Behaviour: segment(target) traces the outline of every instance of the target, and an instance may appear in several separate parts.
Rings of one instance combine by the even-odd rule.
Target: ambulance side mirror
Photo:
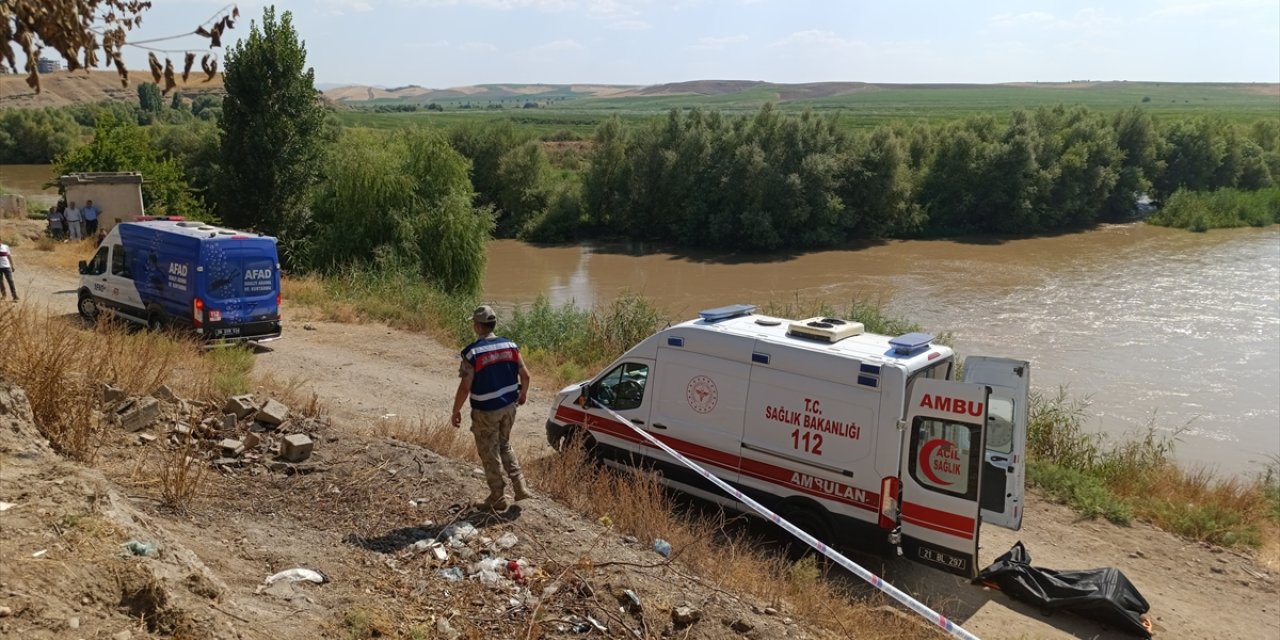
[[[86,261],[82,260],[78,262],[78,270],[81,275],[85,274],[87,270],[87,265]]]
[[[591,399],[589,393],[589,388],[584,386],[581,390],[577,403],[580,406],[584,408],[595,408],[600,405]]]

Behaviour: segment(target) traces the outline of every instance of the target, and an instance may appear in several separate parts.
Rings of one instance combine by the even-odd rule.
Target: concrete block
[[[261,437],[253,433],[248,433],[242,439],[245,450],[252,450],[257,448],[261,442]]]
[[[139,437],[138,443],[142,445],[146,445],[154,442],[157,438],[156,436],[151,434],[145,433],[138,433],[138,439]]]
[[[251,395],[242,395],[228,398],[223,408],[223,412],[229,414],[234,414],[239,419],[247,416],[254,412],[257,408],[255,401]]]
[[[167,404],[178,404],[180,399],[167,384],[162,384],[152,392],[151,396]]]
[[[237,427],[238,419],[237,415],[233,413],[227,413],[222,416],[222,424],[221,426],[223,430],[233,430]]]
[[[288,417],[289,409],[287,406],[273,399],[269,399],[265,405],[259,410],[254,419],[265,424],[278,426],[284,422]]]
[[[108,404],[118,402],[125,399],[126,395],[125,391],[108,383],[104,383],[102,386],[102,399],[103,403]]]
[[[280,446],[280,457],[290,462],[301,462],[309,458],[313,451],[314,443],[309,437],[304,434],[293,434],[283,437]]]
[[[240,440],[228,438],[223,440],[218,444],[225,457],[233,457],[237,456],[243,452],[245,448],[243,443]]]
[[[115,416],[118,423],[124,431],[135,432],[152,425],[160,417],[160,402],[154,398],[148,397],[143,397],[128,401],[116,409]]]

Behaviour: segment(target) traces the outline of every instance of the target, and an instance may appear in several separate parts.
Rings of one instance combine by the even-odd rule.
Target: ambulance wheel
[[[95,301],[90,293],[84,292],[80,292],[78,300],[78,311],[81,316],[87,320],[92,321],[96,320],[99,311]]]
[[[802,530],[826,544],[830,545],[833,541],[829,519],[817,507],[800,504],[790,504],[779,510],[780,516]],[[818,553],[811,546],[796,537],[784,532],[786,553],[793,561]]]

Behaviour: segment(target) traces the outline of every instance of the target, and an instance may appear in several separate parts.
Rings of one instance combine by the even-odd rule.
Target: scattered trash
[[[637,616],[643,609],[642,604],[637,594],[632,589],[624,589],[619,599],[620,603],[626,612]]]
[[[587,616],[587,621],[598,631],[602,633],[608,633],[608,627],[591,616]]]
[[[47,554],[48,549],[43,549],[33,553],[32,556],[34,558],[39,558]]]
[[[135,539],[122,544],[121,546],[126,555],[149,557],[156,555],[157,549],[157,545],[153,542],[144,543]]]
[[[462,580],[464,576],[460,568],[456,567],[450,567],[448,568],[439,570],[438,573],[448,581],[455,581]]]
[[[527,580],[523,573],[521,562],[516,560],[509,560],[506,567],[508,574],[511,580],[518,584],[522,585],[526,584]]]
[[[295,568],[280,572],[269,577],[264,580],[264,585],[271,585],[281,580],[289,582],[307,581],[319,584],[323,584],[329,582],[329,578],[320,572],[304,568]]]
[[[478,533],[474,526],[468,521],[460,521],[444,527],[439,536],[441,540],[446,541],[452,546],[456,547],[463,546],[465,542],[477,536]]]
[[[506,532],[496,540],[495,545],[499,550],[504,550],[509,549],[518,543],[518,538],[513,532]]]
[[[672,552],[672,547],[670,543],[663,539],[659,538],[654,540],[652,547],[654,551],[665,557],[669,557]]]
[[[6,511],[19,505],[16,503],[12,503],[0,501],[0,512]]]
[[[607,515],[603,515],[598,519],[598,523],[606,527],[611,527],[613,523],[611,518]]]

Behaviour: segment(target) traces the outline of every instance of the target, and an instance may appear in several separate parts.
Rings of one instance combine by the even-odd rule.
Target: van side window
[[[111,275],[127,278],[132,278],[128,262],[126,251],[122,245],[117,244],[112,247],[111,266]]]
[[[638,363],[623,363],[612,370],[591,386],[590,398],[600,404],[617,411],[639,408],[642,402],[648,374],[649,365]]]
[[[107,272],[108,260],[108,247],[104,246],[98,249],[93,258],[88,264],[86,272],[87,275],[101,275]]]
[[[982,451],[978,445],[981,431],[979,426],[922,417],[917,417],[914,423],[911,442],[909,468],[912,477],[925,487],[943,493],[970,500],[976,500]]]

